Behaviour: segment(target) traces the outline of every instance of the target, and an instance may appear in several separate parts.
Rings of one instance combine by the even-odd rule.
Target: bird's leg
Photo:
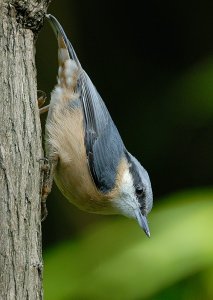
[[[49,108],[49,105],[47,105],[43,107],[44,102],[45,103],[47,96],[46,98],[46,93],[40,90],[37,91],[38,98],[37,98],[39,110],[39,113],[42,114],[45,112],[47,112]]]
[[[42,114],[48,111],[49,109],[49,105],[45,106],[39,109],[39,113]]]
[[[46,206],[46,200],[50,192],[51,192],[53,181],[54,172],[58,162],[58,156],[56,156],[49,159],[45,158],[39,160],[44,162],[42,168],[41,167],[43,174],[43,178],[41,192],[41,219],[43,222],[46,218],[48,213]]]
[[[37,91],[37,97],[38,107],[41,108],[45,102],[47,97],[46,98],[46,93],[44,91],[38,90]]]

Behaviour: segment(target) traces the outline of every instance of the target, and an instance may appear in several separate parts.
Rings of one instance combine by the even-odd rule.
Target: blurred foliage
[[[176,194],[166,198],[162,203],[157,205],[150,217],[151,239],[147,238],[134,221],[123,218],[119,218],[109,222],[97,224],[84,232],[77,239],[63,243],[47,251],[44,259],[45,265],[44,281],[45,295],[46,300],[82,299],[86,300],[101,299],[123,300],[156,299],[213,299],[212,279],[213,275],[213,243],[211,227],[213,229],[213,190],[197,190]],[[187,278],[186,283],[182,281]]]

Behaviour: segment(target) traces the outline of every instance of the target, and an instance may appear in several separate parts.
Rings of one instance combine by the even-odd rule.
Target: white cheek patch
[[[137,199],[135,195],[135,189],[133,184],[133,180],[129,170],[126,170],[123,175],[123,176],[120,189],[120,194],[118,198],[113,200],[113,205],[118,211],[120,213],[126,216],[131,218],[135,218],[135,210],[139,209],[139,204]]]
[[[133,180],[131,175],[129,171],[130,170],[126,170],[123,175],[122,181],[121,188],[122,193],[127,194],[132,194],[134,193]]]

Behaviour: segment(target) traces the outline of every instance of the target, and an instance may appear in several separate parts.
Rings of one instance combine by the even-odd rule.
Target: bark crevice
[[[40,185],[42,181],[39,158],[43,157],[40,120],[37,102],[37,89],[35,59],[35,35],[42,26],[47,7],[50,1],[42,0],[13,1],[0,0],[0,118],[0,242],[0,299],[8,300],[21,299],[39,300],[43,299],[42,284],[42,266],[41,244]]]

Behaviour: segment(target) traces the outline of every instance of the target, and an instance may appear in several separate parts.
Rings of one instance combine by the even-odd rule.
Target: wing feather
[[[119,133],[102,99],[87,74],[83,70],[83,72],[79,79],[80,96],[83,106],[85,121],[85,143],[89,165],[92,176],[96,185],[102,192],[107,193],[114,187],[118,166],[122,157],[124,156],[124,146]]]

